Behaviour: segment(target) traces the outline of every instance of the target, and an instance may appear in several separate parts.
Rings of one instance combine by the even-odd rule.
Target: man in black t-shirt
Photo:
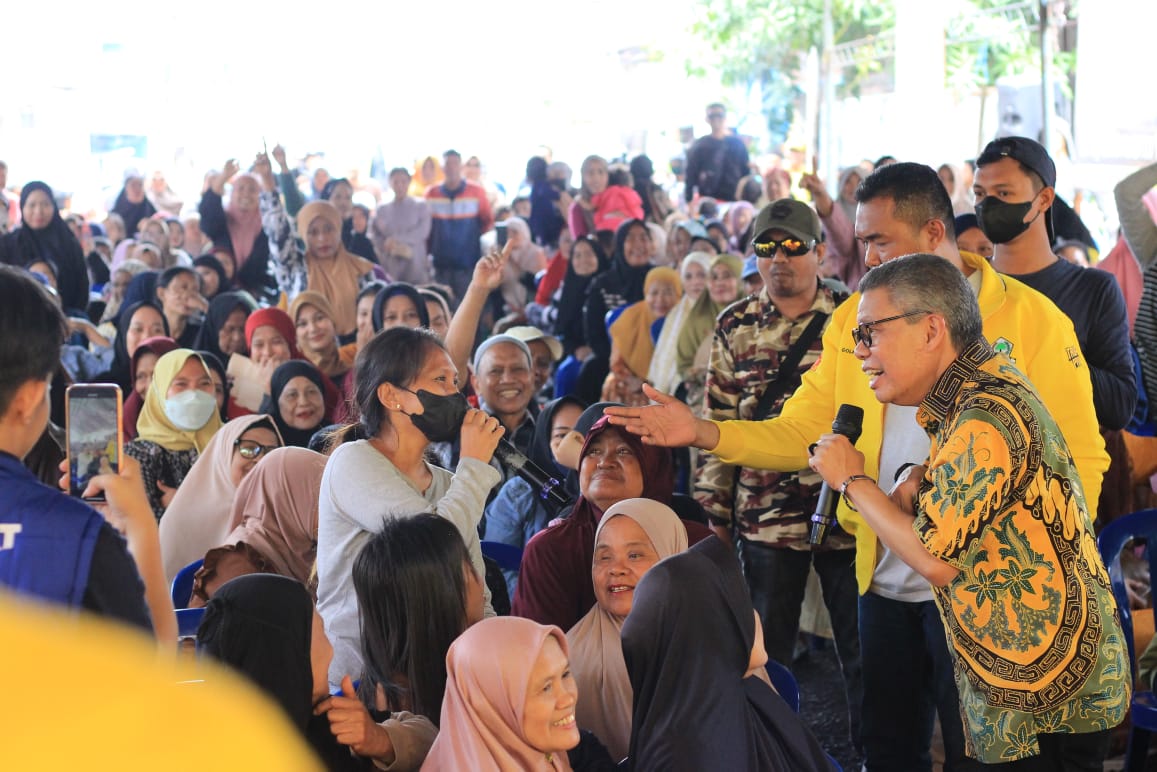
[[[750,173],[748,152],[741,139],[727,129],[726,110],[722,104],[714,103],[707,106],[707,120],[711,128],[711,133],[696,140],[688,152],[684,193],[686,201],[691,202],[696,192],[701,196],[710,197],[723,201],[735,201],[739,181]]]
[[[1138,390],[1130,350],[1127,314],[1122,293],[1113,276],[1105,271],[1090,270],[1061,259],[1053,253],[1047,223],[1055,197],[1056,170],[1053,161],[1039,143],[1023,137],[1005,137],[989,143],[978,159],[973,188],[976,200],[976,213],[981,229],[994,245],[993,267],[1046,295],[1072,320],[1082,353],[1090,368],[1096,414],[1103,428],[1124,429],[1133,415]]]

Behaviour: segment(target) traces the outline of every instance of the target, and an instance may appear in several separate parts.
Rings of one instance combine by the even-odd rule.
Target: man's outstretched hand
[[[642,386],[644,395],[655,403],[644,407],[607,407],[604,413],[610,417],[610,423],[639,436],[645,444],[667,447],[679,447],[692,446],[709,450],[719,443],[719,429],[711,422],[696,418],[688,405],[672,396],[658,391],[648,384]]]

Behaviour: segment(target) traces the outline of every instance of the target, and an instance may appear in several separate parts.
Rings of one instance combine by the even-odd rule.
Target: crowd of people
[[[1157,441],[1145,387],[1157,388],[1157,165],[1138,170],[1116,188],[1122,235],[1104,258],[1077,211],[1056,196],[1057,168],[1041,144],[1023,137],[996,138],[971,162],[933,167],[888,157],[846,168],[833,184],[783,163],[759,170],[716,103],[674,186],[658,183],[650,158],[582,160],[576,188],[568,164],[536,155],[509,203],[480,178],[480,163],[453,150],[389,172],[389,201],[355,181],[293,167],[283,147],[209,173],[194,204],[132,171],[105,216],[68,212],[45,182],[27,181],[0,203],[0,575],[3,627],[46,623],[17,599],[30,597],[136,628],[182,659],[153,677],[235,689],[221,663],[262,694],[244,742],[254,752],[294,731],[292,768],[419,770],[830,770],[836,763],[771,681],[794,665],[809,578],[816,575],[842,673],[851,742],[870,772],[930,770],[935,752],[946,769],[1099,769],[1131,700],[1131,664],[1094,534],[1140,501],[1137,485],[1157,472]],[[93,382],[119,388],[124,451],[83,490],[68,490],[69,386]],[[189,574],[199,627],[180,643],[170,586]],[[98,629],[74,645],[120,660],[135,654]],[[812,527],[819,501],[833,502],[828,532]],[[112,757],[130,729],[109,726],[103,738]],[[849,407],[863,415],[853,435],[838,426]],[[158,697],[158,716],[187,697]],[[88,688],[139,688],[98,679]]]

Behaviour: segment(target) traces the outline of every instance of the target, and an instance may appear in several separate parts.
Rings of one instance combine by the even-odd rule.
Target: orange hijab
[[[314,201],[303,207],[297,215],[297,231],[304,241],[310,225],[316,218],[322,217],[330,221],[336,229],[338,249],[334,258],[329,260],[317,259],[309,250],[307,241],[305,256],[307,272],[307,289],[319,293],[331,303],[338,335],[346,335],[356,330],[356,306],[361,278],[373,270],[372,262],[348,252],[341,241],[342,219],[337,209],[329,201]]]

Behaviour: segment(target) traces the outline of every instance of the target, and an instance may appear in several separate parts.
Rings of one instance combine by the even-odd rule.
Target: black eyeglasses
[[[278,446],[271,446],[263,445],[253,440],[243,439],[235,441],[234,446],[241,457],[249,460],[253,460],[258,458],[268,452],[277,449]]]
[[[873,345],[872,328],[879,325],[889,322],[932,312],[924,310],[916,310],[902,314],[881,319],[862,323],[850,332],[856,345],[863,344],[870,349]]]
[[[753,242],[753,248],[757,257],[766,259],[773,258],[776,252],[781,248],[787,257],[799,257],[805,255],[814,248],[816,241],[806,242],[794,237],[788,237],[778,241],[770,240],[763,242]]]

